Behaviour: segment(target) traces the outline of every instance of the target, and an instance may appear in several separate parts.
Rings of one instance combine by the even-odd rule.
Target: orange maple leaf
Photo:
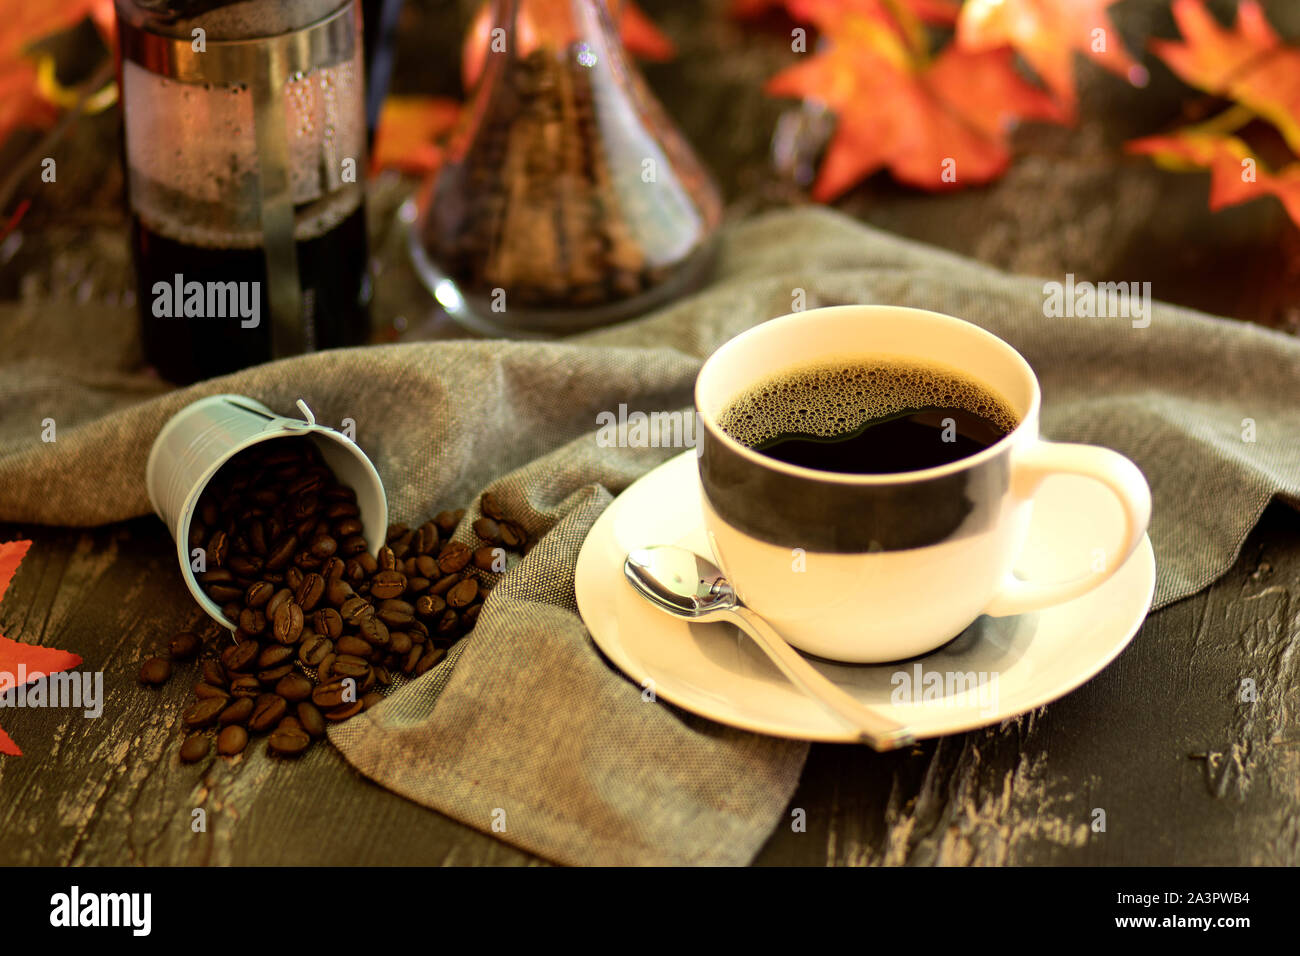
[[[909,44],[908,31],[892,30],[868,12],[863,0],[853,0],[855,10],[819,10],[822,35],[830,40],[829,49],[773,77],[766,86],[769,94],[816,99],[837,114],[838,124],[811,195],[819,201],[828,201],[880,168],[888,168],[899,181],[928,190],[940,190],[987,182],[1003,173],[1011,158],[1006,135],[1011,124],[1020,119],[1060,120],[1062,113],[1051,97],[1018,76],[1010,49],[972,52],[949,46],[928,64]]]
[[[1173,12],[1184,41],[1152,39],[1150,47],[1184,81],[1211,94],[1232,99],[1238,103],[1206,122],[1164,135],[1142,138],[1125,144],[1128,152],[1151,156],[1161,167],[1178,170],[1205,169],[1211,173],[1210,208],[1215,210],[1270,195],[1277,196],[1293,221],[1300,227],[1300,159],[1293,159],[1274,172],[1233,131],[1259,117],[1275,126],[1294,156],[1300,155],[1300,48],[1285,45],[1267,21],[1257,0],[1241,0],[1234,29],[1222,28],[1200,0],[1175,0]]]
[[[621,41],[628,52],[643,59],[654,61],[665,61],[673,58],[677,52],[672,41],[655,26],[652,20],[633,3],[628,0],[621,4],[618,13],[618,24]],[[484,3],[479,9],[467,32],[462,48],[462,82],[465,90],[472,90],[481,72],[489,42],[492,25],[491,4]],[[529,17],[521,15],[517,21],[517,42],[523,52],[531,49],[536,43],[534,27]]]
[[[19,643],[0,634],[0,694],[14,688],[20,681],[24,683],[78,666],[83,660],[77,655],[57,649]],[[0,542],[0,599],[1,601],[18,567],[31,546],[31,540]],[[0,753],[20,757],[21,751],[4,730],[0,728]]]
[[[1292,220],[1300,227],[1300,161],[1292,162],[1272,173],[1246,143],[1236,137],[1185,130],[1174,134],[1148,137],[1126,143],[1126,150],[1132,153],[1152,156],[1160,166],[1174,170],[1208,169],[1211,174],[1210,207],[1212,211],[1272,195],[1280,200]]]
[[[1109,70],[1139,86],[1146,85],[1147,71],[1130,56],[1106,11],[1117,0],[968,0],[962,8],[957,24],[956,41],[962,48],[972,51],[986,51],[1005,46],[1015,48],[1059,100],[1072,118],[1077,108],[1073,58],[1074,51],[1082,52]]]
[[[92,17],[103,34],[108,38],[113,20],[111,0],[0,0],[0,144],[18,127],[47,127],[54,122],[59,112],[41,87],[36,59],[30,53],[31,46],[39,40],[72,27],[88,16]]]
[[[377,125],[371,164],[373,170],[393,168],[412,175],[424,175],[436,169],[441,161],[443,151],[437,140],[455,127],[462,105],[451,98],[413,96],[390,96],[385,99]]]
[[[1267,21],[1257,0],[1242,0],[1238,8],[1235,31],[1221,27],[1200,0],[1174,0],[1173,13],[1185,41],[1153,40],[1149,46],[1184,82],[1210,93],[1232,99],[1274,124],[1294,153],[1300,154],[1300,48],[1284,45]]]

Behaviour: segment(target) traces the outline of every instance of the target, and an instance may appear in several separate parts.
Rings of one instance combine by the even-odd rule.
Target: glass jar
[[[364,196],[366,133],[360,14],[358,0],[242,0],[116,0],[121,50],[121,80],[126,166],[145,358],[168,380],[187,383],[303,351],[363,343],[369,337],[369,287]]]
[[[627,58],[606,0],[495,0],[483,72],[439,170],[421,197],[411,233],[412,255],[421,278],[447,312],[464,325],[481,332],[527,337],[567,334],[641,314],[695,286],[707,272],[722,206],[716,185]]]

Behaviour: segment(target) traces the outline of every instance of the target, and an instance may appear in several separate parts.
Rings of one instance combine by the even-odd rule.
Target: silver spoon
[[[742,629],[794,684],[852,726],[861,741],[881,752],[913,744],[914,736],[910,729],[865,706],[820,673],[795,650],[762,618],[739,601],[733,589],[715,565],[689,550],[669,544],[631,551],[624,564],[625,575],[637,591],[658,608],[676,617],[699,622],[727,620]]]

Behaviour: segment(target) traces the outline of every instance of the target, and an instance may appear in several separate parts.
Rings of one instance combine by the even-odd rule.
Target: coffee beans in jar
[[[296,758],[323,736],[328,723],[346,720],[379,701],[390,686],[426,673],[443,660],[449,648],[472,630],[484,600],[509,561],[504,559],[485,569],[472,562],[476,548],[488,547],[503,557],[507,546],[496,529],[505,521],[518,531],[510,555],[522,555],[530,542],[521,525],[507,518],[492,495],[484,495],[479,511],[494,525],[474,524],[495,540],[479,537],[470,544],[453,538],[466,509],[444,511],[414,529],[398,523],[388,528],[376,559],[363,533],[354,490],[339,482],[309,438],[285,437],[251,446],[226,463],[200,495],[188,540],[204,550],[207,568],[195,576],[234,627],[233,638],[216,636],[195,666],[194,700],[181,715],[187,735],[180,758],[188,763],[208,757],[214,737],[218,755],[233,756],[244,752],[250,735],[267,734],[269,754]],[[141,683],[164,684],[178,664],[201,654],[196,634],[182,630],[140,668]]]

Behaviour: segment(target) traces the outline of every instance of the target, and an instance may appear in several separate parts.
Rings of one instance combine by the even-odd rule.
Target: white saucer
[[[854,734],[819,704],[798,692],[745,636],[729,624],[687,624],[649,605],[624,578],[623,562],[629,550],[654,544],[676,544],[710,555],[702,524],[694,450],[673,458],[626,489],[598,519],[585,541],[576,566],[576,595],[581,616],[601,651],[632,680],[673,704],[716,721],[760,733],[806,740],[854,742]],[[837,664],[809,658],[823,673],[865,703],[912,727],[917,738],[940,736],[996,723],[1059,698],[1094,676],[1124,649],[1145,619],[1154,591],[1156,562],[1147,537],[1113,578],[1081,598],[1035,614],[998,619],[982,617],[952,642],[924,657],[882,665]],[[1095,548],[1108,549],[1120,540],[1122,519],[1117,502],[1097,483],[1075,477],[1054,477],[1045,482],[1036,498],[1033,525],[1017,574],[1033,580],[1063,580],[1085,571]],[[922,695],[926,674],[985,674],[982,693]],[[915,700],[891,702],[907,685],[894,676],[902,671],[919,684]]]

